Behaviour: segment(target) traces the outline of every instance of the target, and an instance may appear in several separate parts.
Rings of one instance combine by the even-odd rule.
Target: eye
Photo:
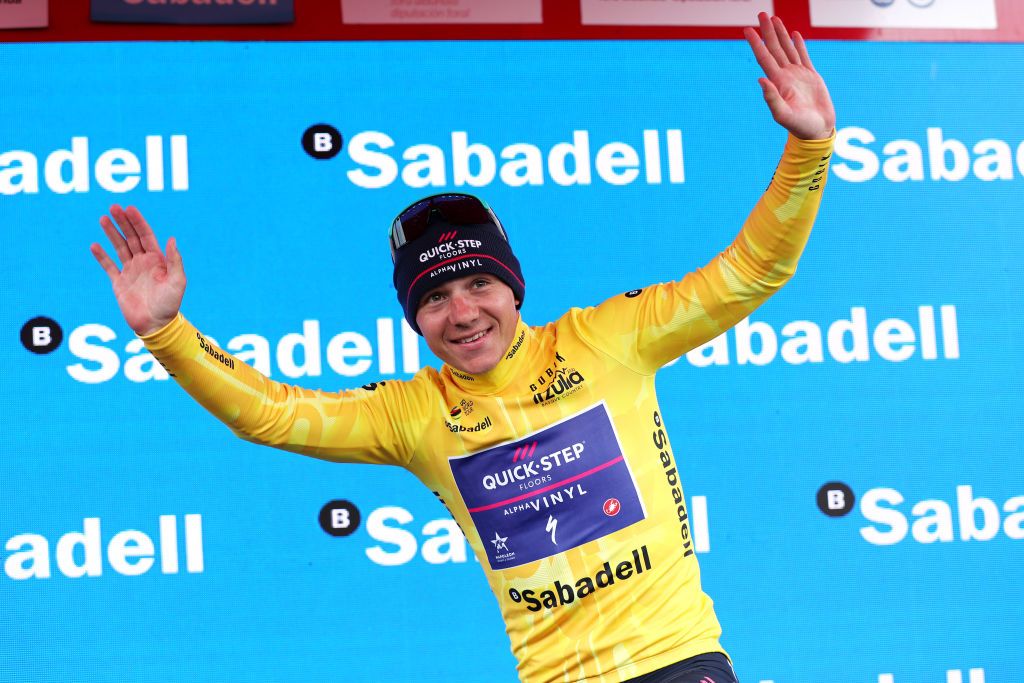
[[[421,306],[427,305],[436,304],[444,300],[444,295],[439,292],[435,291],[436,292],[430,292],[424,296],[421,302]]]
[[[491,283],[489,279],[484,277],[482,277],[474,280],[472,284],[476,288],[485,287]]]

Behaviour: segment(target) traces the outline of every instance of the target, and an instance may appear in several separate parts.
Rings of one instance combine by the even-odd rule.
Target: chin
[[[482,360],[476,360],[466,363],[450,363],[450,365],[463,372],[471,374],[483,374],[493,369],[497,366],[498,362],[497,360],[490,362]]]
[[[474,355],[474,357],[465,359],[454,356],[444,360],[450,365],[463,372],[471,374],[480,374],[488,372],[496,367],[501,358],[501,354],[492,354],[485,355],[483,354]]]

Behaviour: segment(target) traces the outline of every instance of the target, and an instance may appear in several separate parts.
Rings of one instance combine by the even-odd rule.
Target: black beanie
[[[415,319],[421,298],[429,291],[449,281],[470,275],[485,273],[494,275],[511,288],[518,303],[517,308],[521,305],[525,295],[525,284],[520,265],[499,227],[492,224],[455,225],[439,220],[432,223],[422,236],[397,251],[395,260],[393,281],[407,321],[413,330],[422,335]]]

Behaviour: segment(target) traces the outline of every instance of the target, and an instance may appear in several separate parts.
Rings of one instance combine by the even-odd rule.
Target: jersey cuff
[[[827,138],[815,140],[806,140],[798,138],[790,133],[788,136],[787,147],[792,149],[795,153],[809,156],[820,153],[830,151],[834,144],[837,130],[833,129],[831,136]]]
[[[179,311],[173,319],[164,326],[155,331],[143,336],[137,335],[144,343],[147,349],[154,351],[164,350],[174,346],[180,335],[186,331],[191,325]]]

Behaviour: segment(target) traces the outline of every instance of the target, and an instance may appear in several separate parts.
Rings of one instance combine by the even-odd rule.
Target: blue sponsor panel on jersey
[[[504,569],[543,559],[608,535],[644,519],[644,509],[605,404],[601,403],[519,440],[449,460],[453,476],[484,545],[492,569]]]
[[[189,279],[182,311],[212,342],[280,382],[328,391],[400,380],[436,359],[404,321],[393,291],[385,231],[394,213],[425,194],[449,190],[479,193],[502,218],[527,279],[523,316],[530,325],[702,266],[727,245],[770,178],[785,137],[764,108],[748,47],[740,41],[617,42],[0,45],[6,76],[0,138],[0,320],[9,334],[0,354],[7,389],[0,452],[0,596],[10,637],[0,644],[0,678],[18,683],[42,680],[108,681],[117,661],[139,682],[306,680],[515,680],[514,663],[487,583],[461,532],[434,495],[402,471],[306,459],[241,442],[187,397],[126,327],[87,244],[104,239],[95,220],[112,203],[139,205],[161,240],[177,237]],[[1006,683],[1024,680],[1019,643],[1024,502],[1018,306],[1024,206],[1024,99],[1016,97],[1024,46],[815,43],[810,50],[837,103],[839,130],[821,213],[794,280],[748,319],[658,375],[659,403],[687,499],[696,554],[741,680],[783,683]],[[452,464],[493,563],[503,538],[518,563],[644,517],[606,415],[596,411]],[[519,477],[556,452],[565,474],[523,491]],[[401,638],[402,657],[378,636],[384,623]]]

